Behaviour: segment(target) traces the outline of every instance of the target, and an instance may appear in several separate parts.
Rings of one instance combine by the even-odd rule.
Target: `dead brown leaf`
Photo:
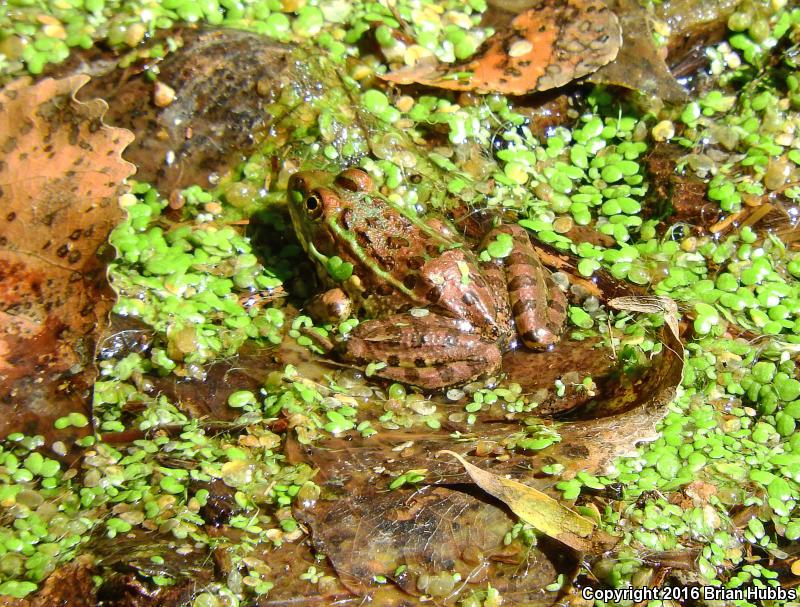
[[[118,202],[124,180],[136,170],[133,165],[121,159],[120,153],[133,139],[132,132],[103,125],[102,117],[108,106],[101,100],[78,102],[73,95],[89,78],[80,76],[58,80],[46,79],[32,86],[25,79],[13,82],[0,92],[0,148],[4,154],[0,167],[0,201],[3,211],[0,221],[0,401],[5,409],[0,424],[0,437],[15,431],[51,435],[53,420],[75,410],[88,415],[90,389],[93,381],[94,331],[97,322],[105,316],[112,301],[105,289],[105,268],[96,253],[123,214]]]
[[[688,98],[687,93],[670,72],[665,61],[665,55],[660,54],[654,43],[647,13],[635,0],[607,0],[608,7],[619,16],[623,40],[619,53],[614,60],[587,77],[587,81],[598,84],[610,84],[640,91],[672,103],[684,103]]]
[[[0,597],[0,607],[46,607],[66,605],[73,607],[91,607],[97,604],[92,576],[95,572],[92,556],[85,554],[77,557],[74,561],[57,568],[42,584],[40,588],[35,594],[23,599],[14,599],[10,597]]]

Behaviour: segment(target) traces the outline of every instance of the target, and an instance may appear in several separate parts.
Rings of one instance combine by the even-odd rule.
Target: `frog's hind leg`
[[[509,301],[518,335],[525,345],[532,349],[542,349],[557,343],[560,339],[567,312],[567,300],[563,291],[558,287],[549,271],[541,263],[524,229],[515,225],[504,225],[490,232],[484,242],[495,240],[500,232],[512,237],[512,249],[509,255],[502,260],[507,285]]]
[[[501,352],[497,345],[483,340],[467,322],[431,313],[421,318],[407,313],[401,313],[385,319],[367,321],[358,325],[341,347],[341,354],[344,359],[360,365],[381,362],[386,365],[375,372],[376,376],[428,389],[437,389],[470,381],[499,370],[501,362]]]

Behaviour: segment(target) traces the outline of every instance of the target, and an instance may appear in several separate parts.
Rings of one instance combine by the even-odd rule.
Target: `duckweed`
[[[89,424],[89,420],[82,413],[74,412],[57,419],[54,423],[54,427],[60,430],[72,426],[80,428],[85,427]]]
[[[345,262],[338,256],[332,256],[327,260],[326,268],[331,277],[338,282],[343,282],[352,276],[354,268],[350,262]]]
[[[154,351],[152,363],[168,372],[175,363],[188,364],[202,362],[224,353],[233,354],[247,338],[278,344],[283,323],[283,313],[277,308],[260,309],[243,305],[241,295],[263,290],[269,291],[280,287],[281,279],[257,262],[248,239],[240,235],[231,227],[207,226],[198,215],[198,221],[167,232],[151,225],[166,204],[149,185],[137,184],[132,189],[139,199],[127,207],[128,219],[111,233],[110,242],[118,250],[118,261],[112,266],[113,284],[119,295],[114,311],[120,315],[138,317],[162,334],[165,347]],[[188,205],[201,205],[211,200],[213,195],[196,187],[183,191]]]
[[[532,235],[579,256],[578,272],[587,278],[605,266],[613,275],[678,299],[692,325],[683,387],[659,426],[660,437],[599,479],[583,473],[555,485],[568,500],[582,500],[582,491],[622,487],[620,501],[601,515],[601,524],[612,531],[625,521],[625,543],[658,551],[699,547],[698,570],[710,582],[736,587],[748,583],[777,584],[775,572],[746,560],[747,544],[774,552],[800,536],[800,437],[800,384],[793,356],[800,324],[800,257],[755,225],[718,238],[660,235],[658,218],[640,218],[649,188],[643,159],[652,140],[676,142],[687,150],[678,168],[704,181],[708,198],[727,214],[778,196],[800,201],[796,129],[800,90],[796,67],[786,61],[763,78],[767,54],[800,23],[798,10],[781,10],[778,3],[748,2],[731,16],[731,39],[709,51],[716,88],[681,108],[645,115],[598,88],[590,94],[574,129],[555,128],[539,141],[507,99],[493,94],[462,106],[450,94],[394,97],[375,84],[358,92],[362,107],[385,131],[361,163],[393,197],[420,212],[442,206],[442,192],[516,213]],[[396,384],[388,387],[387,411],[375,424],[360,418],[358,402],[338,386],[316,384],[300,377],[292,366],[270,377],[261,391],[237,390],[227,398],[243,433],[209,433],[176,404],[145,389],[148,375],[199,375],[205,362],[235,353],[247,339],[277,345],[284,329],[284,311],[270,301],[291,278],[292,253],[265,258],[245,234],[225,221],[244,217],[265,179],[268,154],[262,149],[242,164],[240,181],[213,191],[187,188],[184,222],[165,230],[160,220],[166,204],[148,184],[134,184],[126,221],[111,235],[118,257],[111,275],[120,296],[115,312],[142,320],[156,331],[151,350],[101,362],[93,409],[98,432],[148,431],[147,437],[121,448],[92,435],[77,443],[88,450],[73,478],[47,452],[42,437],[9,436],[0,450],[0,510],[13,513],[15,524],[0,531],[0,594],[24,598],[59,564],[71,560],[95,530],[110,537],[156,526],[178,538],[209,544],[200,510],[210,494],[195,485],[218,478],[233,489],[241,513],[228,521],[249,539],[232,550],[242,557],[245,542],[279,542],[300,532],[296,520],[275,514],[313,488],[309,467],[288,465],[279,456],[282,437],[267,430],[266,420],[291,417],[298,440],[306,444],[332,434],[358,432],[367,437],[384,428],[440,425],[441,408]],[[488,32],[476,27],[485,4],[444,2],[447,20],[427,3],[396,2],[395,13],[381,3],[302,3],[295,12],[280,2],[165,2],[149,7],[150,20],[103,0],[87,0],[81,5],[58,6],[58,24],[37,21],[40,9],[21,1],[0,22],[22,46],[0,65],[4,73],[41,72],[47,64],[63,61],[69,48],[105,39],[113,46],[136,46],[144,37],[179,20],[247,28],[282,41],[307,41],[326,49],[335,64],[358,52],[354,44],[371,29],[386,58],[407,63],[432,54],[445,61],[469,57]],[[486,412],[508,416],[535,412],[536,402],[516,385],[448,391],[468,425]],[[324,114],[299,136],[322,139],[318,151],[333,162],[363,156],[365,141],[338,141],[339,117]],[[267,593],[272,585],[249,568],[242,589],[207,588],[193,599],[197,607]],[[505,441],[505,449],[538,450],[559,441],[558,435],[533,423]],[[616,586],[630,583],[642,572],[634,549],[622,549],[603,580]],[[392,124],[420,139],[434,130],[445,144],[424,160],[402,148]],[[657,353],[659,346],[627,318],[614,316],[616,329],[639,344],[619,353]],[[563,219],[580,226],[594,225],[617,243],[610,246],[571,243]],[[570,322],[579,329],[596,330],[607,320],[601,309],[570,306]],[[313,343],[300,329],[345,334],[358,322],[352,318],[335,327],[314,327],[301,316],[290,325],[293,338]],[[416,185],[408,178],[427,161],[447,173],[445,188],[428,178]],[[391,489],[425,482],[425,470],[411,470],[387,483]],[[349,280],[354,268],[333,256],[326,267],[333,280]],[[459,154],[472,145],[495,153],[478,168]],[[510,240],[501,235],[482,253],[491,259],[508,256]],[[760,513],[740,528],[728,513],[744,503]],[[74,412],[55,421],[56,429],[88,426],[87,416]],[[166,452],[189,465],[186,469],[163,463],[156,455]],[[202,206],[219,202],[224,215],[211,219]],[[396,35],[400,17],[416,40]],[[679,491],[683,508],[662,496]],[[321,574],[309,567],[304,579],[316,582]],[[38,511],[43,503],[57,504],[57,512]],[[157,586],[174,583],[169,577],[154,576]],[[555,464],[543,472],[557,476],[564,471]],[[699,497],[708,485],[715,489],[706,500]],[[748,337],[731,338],[733,328]],[[262,296],[270,305],[251,304]]]

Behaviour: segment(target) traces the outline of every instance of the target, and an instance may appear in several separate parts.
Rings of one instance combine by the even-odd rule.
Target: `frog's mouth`
[[[309,241],[305,241],[304,247],[309,257],[311,258],[321,266],[325,267],[329,261],[330,257],[319,251],[313,243]]]

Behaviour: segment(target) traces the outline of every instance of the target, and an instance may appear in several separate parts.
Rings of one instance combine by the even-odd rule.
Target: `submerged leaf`
[[[417,83],[453,90],[472,90],[482,93],[491,92],[516,95],[556,88],[595,71],[616,58],[621,42],[621,32],[617,16],[600,0],[535,0],[529,8],[515,17],[509,26],[488,39],[473,56],[462,62],[451,64],[423,61],[411,67],[388,73],[383,79],[402,84]]]
[[[576,550],[596,554],[604,552],[615,545],[618,539],[596,528],[595,523],[563,505],[549,496],[533,488],[513,480],[491,473],[469,463],[460,455],[450,450],[443,450],[439,453],[450,454],[462,464],[472,480],[485,491],[503,502],[522,520],[548,536],[564,543]]]
[[[270,105],[280,96],[285,84],[292,81],[313,83],[315,79],[294,72],[312,68],[291,60],[291,47],[271,42],[255,33],[225,29],[171,31],[170,44],[183,44],[179,52],[170,53],[158,63],[158,80],[155,84],[150,77],[153,72],[138,65],[125,70],[111,69],[94,78],[80,95],[108,99],[110,106],[106,119],[109,124],[129,129],[137,134],[136,139],[125,152],[125,158],[136,163],[138,180],[152,182],[163,194],[195,184],[207,186],[241,160],[241,155],[252,147],[269,122],[281,118]],[[158,87],[168,87],[175,92],[174,98],[163,101],[157,99]],[[93,72],[102,71],[111,62],[93,64]]]
[[[134,137],[129,131],[105,126],[101,120],[107,106],[102,100],[78,102],[73,95],[89,78],[82,76],[58,80],[46,79],[31,87],[23,80],[12,83],[0,93],[0,138],[5,153],[0,166],[0,203],[3,209],[0,231],[0,399],[9,409],[0,422],[0,437],[14,431],[48,435],[55,419],[73,412],[87,413],[93,378],[94,328],[110,307],[111,297],[105,289],[105,270],[96,253],[123,214],[118,202],[122,182],[136,170],[119,156]]]
[[[553,604],[557,593],[545,590],[562,573],[571,578],[577,568],[577,555],[546,538],[532,546],[519,539],[505,540],[513,530],[516,521],[501,504],[445,487],[423,487],[413,490],[377,491],[374,478],[369,483],[349,482],[337,490],[326,482],[324,491],[330,495],[310,507],[295,510],[296,518],[312,529],[312,542],[316,551],[325,554],[333,565],[342,583],[354,594],[371,596],[374,604],[410,604],[408,595],[433,594],[439,605],[452,605],[489,583],[511,603],[542,607]],[[378,590],[374,582],[378,576],[394,582]],[[460,576],[461,582],[453,585],[456,579],[453,574]]]

